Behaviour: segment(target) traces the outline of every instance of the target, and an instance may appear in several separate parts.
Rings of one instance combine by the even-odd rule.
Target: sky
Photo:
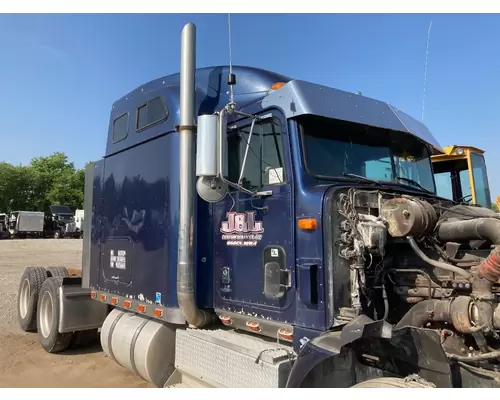
[[[441,145],[471,145],[484,149],[493,199],[500,193],[500,139],[499,132],[500,86],[500,15],[393,14],[363,15],[334,14],[231,14],[232,64],[260,67],[298,79],[319,83],[389,102],[417,119],[421,119],[427,34],[431,20],[432,26],[429,51],[424,121]],[[168,14],[10,15],[2,14],[0,18],[0,160],[16,164],[28,164],[31,158],[62,151],[80,168],[88,161],[101,158],[104,154],[110,110],[113,102],[136,87],[153,79],[179,71],[180,33],[185,22],[197,24],[197,63],[199,67],[229,63],[227,14]]]

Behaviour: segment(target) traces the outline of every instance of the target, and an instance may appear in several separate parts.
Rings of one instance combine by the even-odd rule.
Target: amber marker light
[[[245,323],[247,324],[246,325],[249,329],[250,330],[254,332],[260,332],[261,330],[261,329],[258,323],[253,321],[249,321]]]
[[[304,218],[298,220],[298,227],[302,230],[315,230],[317,227],[317,223],[316,219],[312,218]]]
[[[224,325],[232,325],[233,323],[230,317],[226,316],[220,316],[219,318]]]
[[[278,335],[283,339],[289,341],[293,341],[293,334],[291,330],[286,328],[282,328],[278,330]]]
[[[163,311],[161,309],[157,308],[155,308],[154,313],[154,315],[158,318],[162,318],[163,316]]]
[[[271,90],[277,90],[285,86],[286,83],[282,82],[278,82],[274,83],[271,87]]]

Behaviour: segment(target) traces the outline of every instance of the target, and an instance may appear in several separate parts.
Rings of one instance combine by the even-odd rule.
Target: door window
[[[239,181],[245,155],[247,151],[242,183],[243,188],[254,191],[266,186],[283,184],[286,180],[284,169],[283,144],[281,127],[278,118],[271,118],[255,122],[251,137],[250,138],[251,123],[228,131],[228,179],[235,183]]]
[[[437,191],[437,195],[441,197],[453,200],[453,196],[452,177],[449,171],[435,174],[435,179]]]

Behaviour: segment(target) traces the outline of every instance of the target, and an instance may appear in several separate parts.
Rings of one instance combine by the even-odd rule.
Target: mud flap
[[[379,369],[389,375],[404,377],[413,374],[417,374],[424,379],[435,384],[439,388],[453,387],[451,365],[442,348],[439,335],[436,331],[421,328],[407,327],[395,330],[393,326],[383,321],[374,321],[365,316],[361,316],[344,326],[342,330],[328,332],[307,342],[301,350],[289,376],[286,388],[300,388],[305,379],[314,367],[329,358],[337,356],[346,348],[352,350],[360,363]]]
[[[102,325],[108,313],[108,304],[95,300],[90,297],[90,289],[82,288],[82,277],[64,277],[59,288],[59,306],[60,310],[58,326],[58,332],[65,333],[79,331],[86,331],[100,328]]]

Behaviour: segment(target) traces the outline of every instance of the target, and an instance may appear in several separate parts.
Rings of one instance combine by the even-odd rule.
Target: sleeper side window
[[[113,142],[116,143],[126,138],[128,134],[128,128],[129,114],[125,113],[113,120],[113,132],[112,134]]]
[[[140,131],[144,129],[166,120],[168,116],[168,111],[162,95],[155,98],[142,105],[137,109],[136,123],[136,130]]]
[[[251,137],[250,136],[251,123],[233,129],[228,132],[228,178],[231,182],[238,182],[241,172],[247,146],[249,144],[243,175],[242,186],[249,190],[258,190],[264,186],[284,184],[286,180],[284,168],[283,139],[279,120],[275,118],[268,119],[256,122]]]

